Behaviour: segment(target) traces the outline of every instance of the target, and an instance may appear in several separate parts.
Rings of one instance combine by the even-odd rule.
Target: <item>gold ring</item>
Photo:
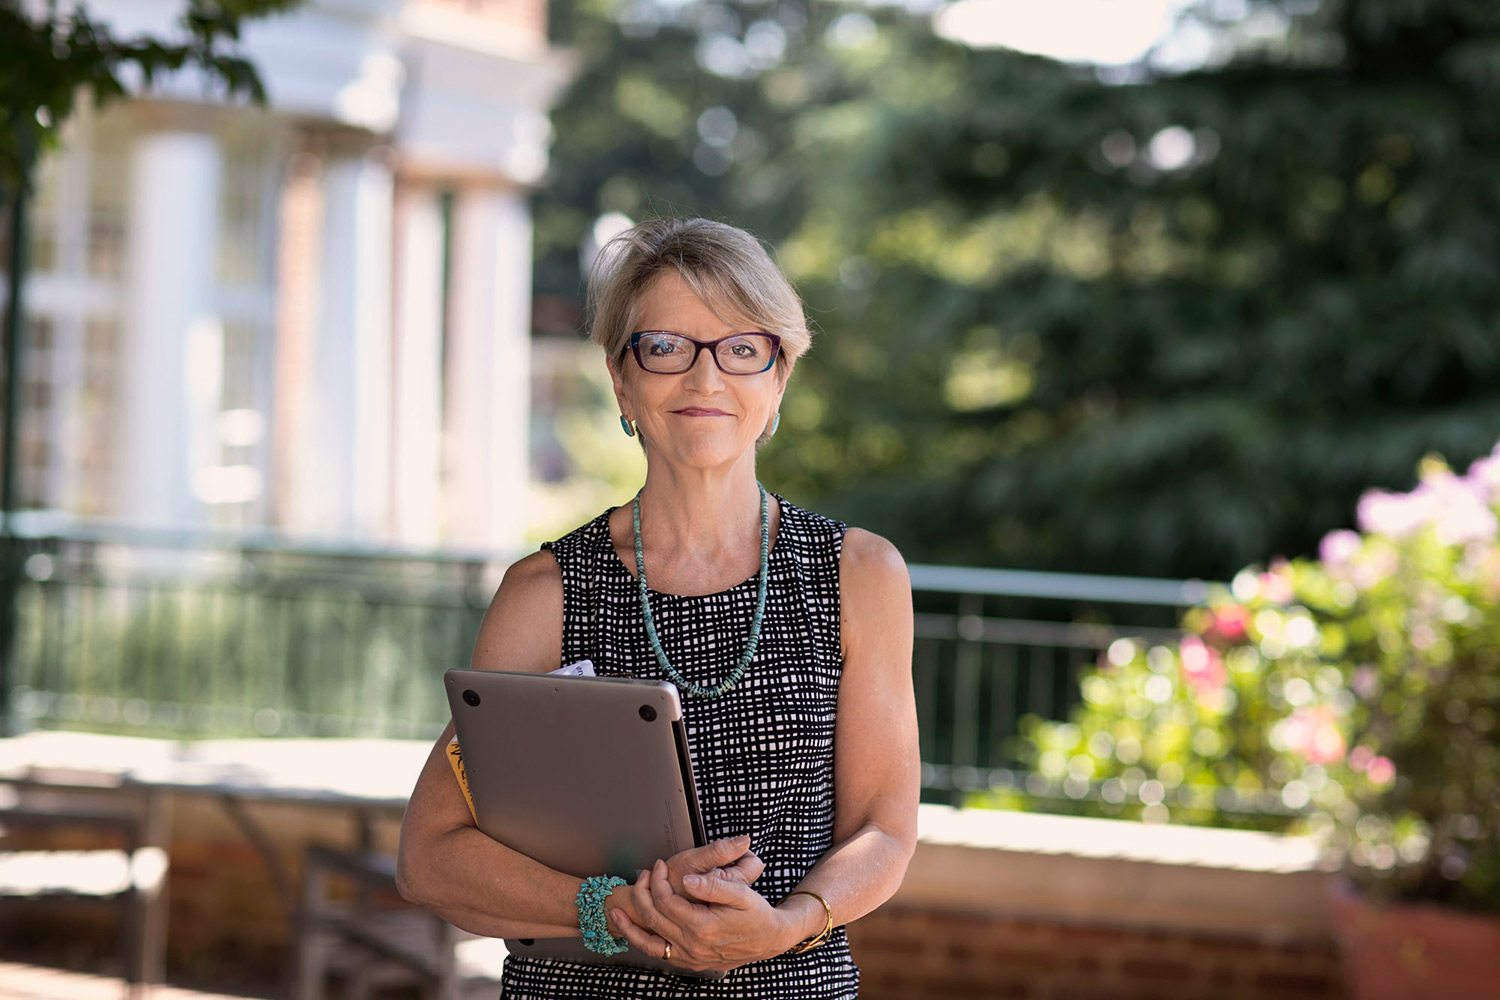
[[[670,942],[665,943],[664,953],[662,957],[664,961],[670,961],[671,958],[672,946]]]

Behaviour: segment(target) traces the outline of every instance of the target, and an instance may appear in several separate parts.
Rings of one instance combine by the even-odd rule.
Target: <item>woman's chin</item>
[[[669,442],[667,447],[660,449],[662,457],[672,463],[695,468],[714,468],[731,466],[740,460],[748,453],[753,453],[753,442],[746,443],[730,439],[701,436],[693,440],[678,440]]]

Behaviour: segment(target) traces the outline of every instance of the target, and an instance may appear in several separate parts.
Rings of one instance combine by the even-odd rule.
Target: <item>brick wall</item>
[[[890,903],[848,927],[854,957],[863,970],[863,1000],[991,997],[1046,1000],[1337,1000],[1343,996],[1324,900],[1328,875],[1292,865],[1273,871],[1172,859],[1186,835],[1196,844],[1224,833],[1163,828],[1157,858],[1084,856],[1089,848],[1022,850],[1003,841],[1043,819],[1004,813],[963,815],[996,831],[993,843],[962,842],[931,832],[945,815],[924,806],[924,836],[901,889]],[[273,996],[284,981],[290,925],[263,860],[219,805],[208,798],[180,797],[172,815],[169,976],[177,981],[237,983]],[[331,808],[253,804],[247,810],[274,839],[293,879],[304,845],[352,845],[355,827],[352,813]],[[49,920],[50,936],[30,920],[27,933],[36,941],[67,939],[75,959],[82,940],[93,940],[98,963],[113,961],[108,922],[60,914]],[[1050,830],[1085,831],[1084,844],[1111,844],[1093,853],[1107,853],[1143,830],[1136,825],[1046,817]],[[394,851],[398,824],[393,816],[378,826],[378,848]]]
[[[1335,1000],[1343,996],[1326,899],[1331,878],[1307,843],[1252,833],[922,806],[922,839],[901,889],[887,905],[849,927],[851,947],[863,973],[862,999],[987,997],[1050,1000]]]
[[[940,1000],[985,997],[1025,1000],[1272,1000],[1336,1000],[1341,997],[1335,948],[1328,939],[1276,942],[1241,936],[1197,933],[1183,928],[1148,929],[941,911],[890,904],[849,927],[850,945],[862,971],[862,1000]]]

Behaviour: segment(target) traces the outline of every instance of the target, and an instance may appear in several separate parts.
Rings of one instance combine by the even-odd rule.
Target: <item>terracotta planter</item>
[[[1330,913],[1340,950],[1343,975],[1348,1000],[1484,1000],[1500,996],[1500,918],[1453,911],[1428,904],[1387,904],[1365,901],[1343,880],[1336,880],[1329,894]]]

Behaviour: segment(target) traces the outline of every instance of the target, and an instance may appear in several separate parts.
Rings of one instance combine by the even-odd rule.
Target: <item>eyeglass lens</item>
[[[767,370],[774,359],[774,348],[772,338],[765,334],[747,333],[729,337],[717,342],[713,349],[714,357],[721,370],[731,374],[752,374]],[[643,368],[654,373],[679,373],[689,370],[696,358],[695,341],[682,335],[666,332],[651,332],[640,336],[638,358]]]

